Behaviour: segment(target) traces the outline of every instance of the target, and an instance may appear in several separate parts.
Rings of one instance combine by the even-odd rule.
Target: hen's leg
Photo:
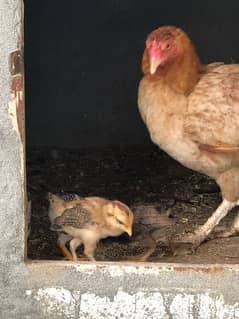
[[[208,219],[206,223],[198,228],[193,234],[188,234],[178,241],[178,243],[188,243],[192,244],[192,248],[195,249],[204,241],[205,241],[208,236],[214,228],[217,224],[218,225],[222,218],[225,217],[230,210],[238,204],[235,202],[231,202],[225,199],[224,198],[222,202],[219,206],[209,219]],[[177,254],[177,247],[175,253]]]
[[[72,255],[68,249],[67,250],[66,244],[72,237],[68,235],[61,233],[63,234],[59,234],[58,241],[58,245],[62,252],[65,258],[65,259],[70,260],[72,260]]]
[[[73,261],[77,261],[78,259],[76,252],[76,250],[82,243],[81,239],[77,238],[73,238],[70,242],[70,248],[72,255]]]
[[[198,228],[192,236],[193,242],[198,246],[204,241],[215,227],[217,225],[218,225],[222,218],[224,218],[231,209],[236,206],[236,203],[231,202],[224,199],[223,201],[212,215],[213,216],[209,217],[206,223]]]

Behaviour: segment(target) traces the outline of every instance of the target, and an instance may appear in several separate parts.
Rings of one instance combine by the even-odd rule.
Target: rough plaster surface
[[[212,318],[223,319],[231,319],[239,317],[239,304],[229,305],[226,304],[222,295],[209,295],[208,293],[193,295],[195,294],[181,293],[175,294],[171,292],[162,293],[158,292],[140,292],[133,294],[128,293],[119,289],[116,295],[112,297],[100,297],[94,294],[85,293],[81,294],[80,291],[71,291],[61,288],[48,288],[35,291],[27,290],[26,295],[36,300],[43,307],[45,316],[55,316],[60,319],[63,316],[70,319],[79,318],[95,318],[100,319],[107,318],[111,319],[116,318],[123,318],[142,319],[146,318],[169,319],[179,319],[183,318],[191,319],[195,318],[202,319]],[[56,308],[58,313],[56,314]]]
[[[19,262],[22,260],[23,244],[23,215],[22,177],[20,143],[18,134],[13,127],[12,119],[9,114],[9,103],[11,100],[11,93],[10,89],[11,83],[11,78],[9,72],[9,53],[17,49],[17,42],[20,23],[19,5],[18,1],[14,1],[0,0],[0,81],[1,85],[0,94],[0,195],[0,230],[2,239],[0,242],[1,251],[0,262],[5,264]]]
[[[239,306],[238,302],[239,288],[239,268],[235,266],[224,266],[216,265],[212,266],[158,265],[104,264],[76,264],[64,262],[46,262],[24,263],[24,202],[23,197],[24,173],[22,167],[22,147],[15,119],[14,104],[11,94],[11,78],[9,72],[9,54],[17,48],[18,33],[20,26],[20,2],[16,0],[0,0],[0,110],[0,231],[1,235],[0,248],[0,319],[12,319],[71,318],[75,319],[92,318],[98,319],[105,318],[130,318],[134,319],[148,318],[183,319],[200,318],[205,319],[210,318],[229,319],[239,318]]]

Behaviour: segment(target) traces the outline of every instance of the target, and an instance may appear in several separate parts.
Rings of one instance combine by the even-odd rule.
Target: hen
[[[183,165],[191,169],[205,174],[215,179],[221,190],[222,196],[222,202],[209,219],[192,234],[186,235],[182,241],[191,243],[194,248],[198,247],[208,236],[224,216],[235,206],[239,204],[239,74],[239,65],[233,64],[214,63],[207,65],[202,65],[191,41],[184,31],[174,26],[164,26],[155,30],[148,35],[142,61],[142,70],[144,75],[139,85],[138,104],[141,115],[150,133],[152,141]],[[233,223],[230,230],[221,235],[225,237],[239,232],[239,216]]]
[[[48,213],[51,224],[51,229],[58,232],[58,244],[66,258],[74,261],[78,260],[76,253],[76,249],[82,244],[84,245],[84,253],[90,261],[95,261],[94,254],[98,241],[109,236],[118,236],[125,232],[132,236],[133,214],[129,207],[117,200],[110,200],[99,197],[88,197],[82,198],[74,194],[72,196],[62,197],[49,193],[48,196],[50,205]],[[69,240],[70,251],[67,249],[66,244]]]

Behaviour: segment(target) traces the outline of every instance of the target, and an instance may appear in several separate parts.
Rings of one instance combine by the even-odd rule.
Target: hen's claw
[[[236,236],[238,235],[238,230],[235,229],[231,227],[229,228],[225,227],[221,227],[217,229],[209,236],[209,239],[224,238],[226,238]]]

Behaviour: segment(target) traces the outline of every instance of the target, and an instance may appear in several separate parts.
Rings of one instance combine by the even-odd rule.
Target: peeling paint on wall
[[[78,301],[76,298],[77,292],[73,295],[69,290],[62,288],[55,288],[51,288],[39,289],[36,294],[33,294],[31,290],[27,290],[26,293],[27,296],[31,296],[40,303],[44,315],[54,315],[63,316],[67,319],[74,319]]]
[[[130,294],[119,289],[116,295],[111,298],[107,296],[103,297],[98,296],[92,293],[83,293],[81,296],[80,291],[72,292],[63,288],[46,288],[35,291],[26,291],[27,295],[37,300],[48,316],[65,316],[65,318],[86,319],[112,319],[116,318],[129,319],[144,319],[148,318],[167,319],[191,319],[195,318],[202,319],[234,319],[239,318],[239,302],[232,305],[226,304],[222,295],[215,295],[206,293],[192,294],[185,293],[149,292],[139,292],[134,294]]]
[[[158,276],[163,273],[168,272],[175,272],[173,271],[185,272],[192,271],[198,273],[205,273],[220,274],[225,269],[225,265],[217,265],[219,264],[211,265],[195,264],[189,267],[188,265],[180,264],[177,265],[173,264],[151,264],[150,267],[147,267],[147,263],[139,263],[137,268],[133,263],[124,264],[124,265],[116,263],[112,263],[108,262],[107,265],[107,273],[109,273],[111,277],[121,277],[126,274],[133,275],[153,275]],[[84,271],[85,273],[90,274],[94,273],[98,269],[104,269],[104,267],[98,263],[94,265],[90,263],[76,263],[71,265],[76,271],[80,272]],[[239,269],[229,266],[228,270],[239,271]]]
[[[14,128],[17,132],[19,134],[21,143],[25,142],[24,141],[25,132],[25,127],[24,122],[25,124],[24,107],[24,99],[23,101],[24,95],[24,82],[23,75],[21,74],[14,77],[13,76],[12,83],[12,103],[10,104],[15,104],[15,114],[17,121],[17,129],[15,126]],[[15,120],[14,123],[15,125]]]
[[[20,140],[21,158],[21,168],[23,180],[24,182],[25,172],[25,158],[24,154],[25,132],[25,124],[24,91],[24,74],[23,51],[23,34],[22,23],[20,23],[17,28],[18,40],[18,49],[12,52],[9,57],[9,64],[10,72],[12,77],[11,82],[11,93],[10,100],[8,104],[8,110],[12,123],[13,128],[17,134]],[[22,6],[20,6],[17,14],[21,22],[21,14]]]
[[[15,76],[12,79],[12,84],[11,97],[10,101],[8,105],[8,110],[12,123],[13,128],[16,132],[19,137],[20,141],[21,153],[21,166],[22,176],[24,176],[25,172],[24,150],[24,144],[25,128],[24,107],[24,83],[23,76],[24,75],[20,74]]]
[[[24,74],[23,51],[23,44],[22,40],[23,36],[23,30],[21,29],[21,25],[19,25],[18,34],[18,45],[19,49],[11,53],[9,58],[9,62],[10,72],[12,76],[11,91],[11,99],[9,105],[9,113],[11,117],[13,125],[13,130],[14,128],[20,138],[21,143],[24,143],[25,129],[25,123],[24,100]]]
[[[12,121],[12,125],[14,130],[15,130],[19,137],[18,123],[17,120],[17,99],[13,93],[11,95],[11,99],[9,103],[9,114]]]
[[[147,267],[135,267],[135,265],[132,265],[128,264],[123,266],[119,264],[108,263],[107,266],[107,273],[109,273],[111,277],[121,277],[125,274],[129,274],[134,275],[132,274],[141,275],[160,275],[160,273],[167,271],[167,272],[174,271],[174,267],[173,266],[169,266],[168,264],[164,266],[161,264],[159,268],[158,265]],[[82,272],[83,271],[85,273],[90,274],[94,273],[97,269],[102,269],[102,271],[105,267],[98,264],[85,263],[74,263],[71,267],[74,267],[76,271]]]

